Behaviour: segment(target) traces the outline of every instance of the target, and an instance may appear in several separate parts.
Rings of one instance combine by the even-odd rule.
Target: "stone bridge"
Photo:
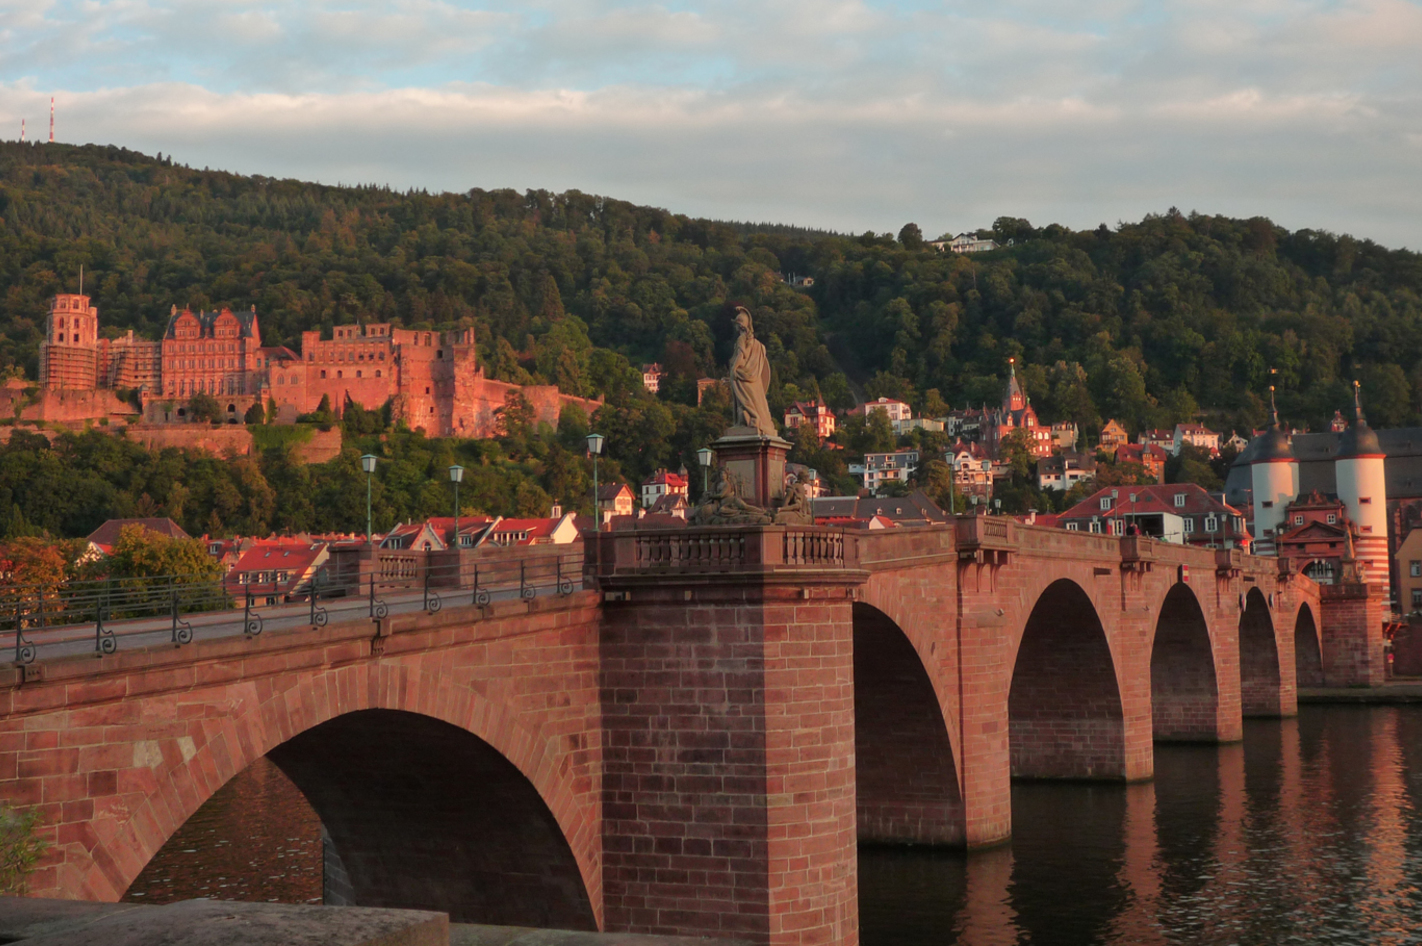
[[[322,820],[356,903],[446,910],[458,921],[733,937],[774,944],[857,943],[856,847],[868,843],[986,847],[1010,838],[1012,778],[1149,780],[1155,740],[1239,741],[1244,717],[1293,715],[1298,683],[1375,684],[1382,679],[1381,598],[1365,586],[1318,586],[1266,559],[1154,542],[1026,527],[1006,518],[964,517],[945,525],[874,532],[785,527],[628,531],[589,537],[587,558],[600,590],[294,631],[18,666],[0,686],[0,799],[40,807],[53,848],[30,888],[34,895],[116,900],[171,835],[228,779],[267,755],[301,788]]]

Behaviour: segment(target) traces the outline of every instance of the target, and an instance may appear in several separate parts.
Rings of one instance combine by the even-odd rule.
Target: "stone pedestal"
[[[785,463],[791,444],[781,438],[765,436],[748,427],[732,427],[712,445],[718,465],[724,469],[727,475],[734,478],[738,494],[747,503],[767,509],[772,509],[780,505],[785,496]]]

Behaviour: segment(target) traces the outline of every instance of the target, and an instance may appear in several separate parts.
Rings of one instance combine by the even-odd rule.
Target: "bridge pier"
[[[842,537],[833,537],[839,568],[776,573],[785,551],[785,529],[738,530],[723,527],[698,535],[618,533],[602,536],[600,566],[604,608],[600,666],[605,738],[603,753],[603,882],[607,930],[734,937],[761,944],[851,946],[858,942],[852,613],[849,587],[863,581],[863,574],[842,566]],[[675,569],[639,574],[638,563],[667,551],[675,562],[703,553],[726,556],[722,574],[677,574]]]

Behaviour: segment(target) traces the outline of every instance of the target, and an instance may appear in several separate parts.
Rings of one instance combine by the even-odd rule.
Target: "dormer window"
[[[1112,502],[1110,497],[1103,497],[1100,501],[1100,508],[1103,510],[1110,510]]]
[[[1174,505],[1178,508],[1183,508],[1186,504],[1186,498],[1185,494],[1181,493],[1174,496]]]

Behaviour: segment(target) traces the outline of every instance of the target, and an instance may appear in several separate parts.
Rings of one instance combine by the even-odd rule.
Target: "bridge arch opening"
[[[1049,585],[1039,598],[1028,619],[1016,655],[1008,701],[1011,776],[1018,778],[1074,779],[1125,778],[1126,770],[1124,714],[1113,659],[1101,622],[1089,597],[1076,583],[1063,578]]]
[[[1296,682],[1299,687],[1320,687],[1324,685],[1324,679],[1321,654],[1321,646],[1313,613],[1309,605],[1305,603],[1301,607],[1296,618],[1294,631]]]
[[[858,841],[863,845],[894,844],[960,846],[965,843],[965,813],[949,729],[937,693],[914,645],[894,621],[876,608],[857,602],[853,605],[853,647],[857,820]]]
[[[1265,595],[1257,588],[1251,588],[1245,598],[1245,609],[1241,615],[1239,631],[1241,702],[1243,715],[1247,717],[1278,717],[1282,715],[1280,665],[1277,644],[1273,622]]]
[[[329,904],[436,910],[449,913],[454,922],[596,930],[595,916],[573,850],[535,786],[494,747],[461,727],[413,712],[368,708],[344,714],[301,732],[265,756],[293,783],[319,820],[323,845],[324,901]],[[184,843],[185,825],[149,863],[180,861],[169,848]],[[188,820],[212,820],[208,809],[224,793],[220,790]],[[251,814],[238,799],[221,799],[240,818]]]
[[[1157,741],[1216,741],[1219,734],[1219,696],[1213,650],[1204,614],[1192,589],[1187,584],[1177,583],[1168,592],[1162,604],[1156,626],[1150,662],[1153,737]]]

